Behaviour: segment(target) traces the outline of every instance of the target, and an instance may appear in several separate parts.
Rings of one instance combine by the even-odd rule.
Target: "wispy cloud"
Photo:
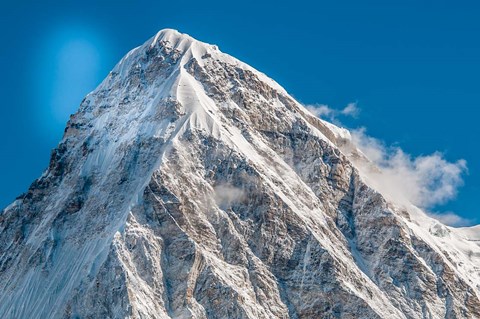
[[[467,171],[467,162],[462,159],[455,162],[450,162],[445,159],[442,153],[438,152],[428,155],[423,155],[416,157],[408,154],[398,147],[387,146],[381,141],[366,134],[366,130],[363,128],[351,131],[352,141],[376,167],[365,165],[359,167],[368,180],[370,184],[392,200],[402,203],[411,203],[428,211],[433,208],[455,198],[459,189],[463,184],[463,176]],[[469,221],[451,212],[445,213],[432,213],[431,216],[449,225],[460,225],[471,224]]]
[[[471,220],[460,216],[452,212],[445,212],[441,213],[429,213],[429,215],[444,224],[447,225],[458,227],[467,226],[474,224],[474,221]]]
[[[452,212],[438,213],[428,212],[456,197],[459,189],[463,184],[463,178],[467,171],[467,163],[463,159],[453,162],[446,160],[441,152],[435,152],[429,155],[413,156],[396,146],[389,146],[380,140],[367,135],[365,128],[350,130],[352,142],[372,163],[358,161],[356,165],[362,173],[368,184],[376,189],[389,199],[395,202],[403,204],[413,204],[421,208],[434,218],[445,224],[453,226],[462,226],[471,225],[474,221],[462,217]],[[329,121],[337,125],[343,126],[339,118],[344,117],[357,118],[360,112],[357,102],[349,104],[342,109],[334,109],[325,104],[311,105],[305,107],[316,116]]]
[[[354,103],[349,103],[342,111],[341,109],[341,114],[345,115],[346,116],[350,116],[355,118],[359,115],[360,111],[359,107],[358,107],[356,102]]]
[[[344,116],[356,118],[360,114],[360,109],[355,101],[348,104],[342,109],[338,109],[332,108],[327,105],[323,104],[319,104],[307,105],[305,106],[311,113],[320,118],[329,120],[335,123],[338,123],[338,116]]]
[[[232,205],[234,203],[243,200],[245,194],[243,190],[228,184],[221,184],[214,187],[215,196],[215,200],[217,204],[220,208],[225,209]]]
[[[306,105],[305,107],[313,114],[318,117],[325,118],[329,118],[337,111],[331,108],[327,105],[323,104],[319,104],[317,105]]]

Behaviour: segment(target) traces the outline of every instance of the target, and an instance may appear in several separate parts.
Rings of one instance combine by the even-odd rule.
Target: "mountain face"
[[[53,152],[48,168],[29,190],[0,213],[0,318],[480,318],[480,228],[454,229],[429,218],[418,208],[389,202],[363,180],[358,162],[369,162],[352,144],[348,132],[315,117],[264,74],[206,44],[173,30],[163,30],[144,44],[128,53],[94,92],[84,99],[78,112],[68,122],[63,139]]]

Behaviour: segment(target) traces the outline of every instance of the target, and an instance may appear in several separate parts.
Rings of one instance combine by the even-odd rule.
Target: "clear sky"
[[[267,74],[282,85],[303,104],[327,104],[330,108],[341,110],[349,103],[355,102],[360,111],[356,117],[341,117],[342,123],[351,128],[365,127],[369,135],[380,139],[388,145],[396,145],[414,157],[440,151],[448,161],[467,160],[468,173],[463,176],[464,183],[455,199],[430,209],[440,212],[452,211],[473,222],[480,222],[480,210],[477,203],[480,192],[480,123],[480,3],[476,1],[409,1],[291,1],[287,4],[276,1],[67,1],[2,1],[0,5],[0,24],[2,32],[0,63],[0,165],[0,206],[6,206],[43,172],[48,163],[50,151],[60,140],[69,114],[75,111],[84,95],[95,88],[124,54],[164,28],[173,28],[212,44]]]

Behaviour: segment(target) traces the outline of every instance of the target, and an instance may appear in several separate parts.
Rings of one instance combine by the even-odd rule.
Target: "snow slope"
[[[416,207],[391,203],[365,182],[355,163],[369,161],[351,142],[349,132],[313,116],[276,83],[263,74],[212,46],[168,28],[126,55],[97,89],[85,98],[76,114],[71,117],[59,146],[53,151],[49,167],[30,189],[0,214],[0,318],[480,318],[480,253],[478,228],[453,229],[431,219]]]

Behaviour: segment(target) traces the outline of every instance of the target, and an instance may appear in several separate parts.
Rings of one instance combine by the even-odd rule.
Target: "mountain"
[[[49,167],[30,189],[0,213],[0,318],[455,318],[480,318],[480,230],[476,228],[455,229],[437,222],[412,205],[401,205],[386,200],[382,193],[367,184],[361,170],[361,163],[374,165],[352,144],[349,132],[313,116],[280,86],[262,73],[209,45],[173,30],[163,30],[143,45],[129,52],[98,87],[83,100],[77,113],[71,116],[60,144],[52,153]]]

